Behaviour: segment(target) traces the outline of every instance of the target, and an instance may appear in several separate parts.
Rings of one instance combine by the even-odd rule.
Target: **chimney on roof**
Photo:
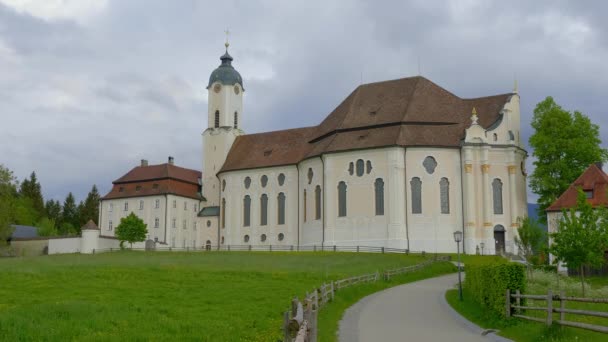
[[[168,158],[168,162],[170,165],[174,165],[174,157],[170,156]]]
[[[148,160],[144,159],[141,159],[141,167],[147,167],[148,165]]]

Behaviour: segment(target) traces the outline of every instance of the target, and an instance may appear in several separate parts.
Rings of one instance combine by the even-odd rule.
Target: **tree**
[[[539,195],[538,206],[539,221],[546,223],[546,216],[545,209],[553,203],[590,164],[608,160],[608,150],[600,148],[599,127],[591,122],[589,118],[580,112],[576,111],[572,113],[561,108],[550,96],[536,105],[531,125],[535,131],[529,140],[529,144],[533,148],[534,164],[535,169],[530,177],[530,186],[533,192]]]
[[[0,246],[4,245],[8,239],[12,234],[13,229],[10,224],[14,223],[12,214],[14,210],[14,202],[16,195],[16,179],[13,174],[9,169],[4,167],[4,165],[0,164]]]
[[[88,194],[85,200],[80,209],[79,215],[80,219],[79,226],[82,226],[91,219],[96,225],[98,223],[99,209],[100,196],[97,189],[96,185],[93,185],[92,189]]]
[[[60,202],[52,199],[45,202],[45,213],[46,217],[50,219],[55,221],[56,227],[61,219],[61,217],[62,207]]]
[[[124,241],[130,243],[131,247],[134,242],[140,242],[145,240],[147,231],[147,225],[137,216],[132,212],[126,217],[120,219],[120,224],[116,228],[116,236],[121,242],[121,248]]]
[[[61,217],[61,221],[59,227],[59,233],[64,235],[72,232],[67,229],[71,228],[71,230],[77,230],[78,223],[77,208],[73,194],[70,192],[67,196],[64,202]]]
[[[523,217],[519,217],[518,220],[519,225],[518,232],[518,236],[515,236],[514,241],[520,253],[526,260],[530,264],[539,264],[539,259],[538,254],[543,249],[546,244],[546,237],[545,233],[536,220],[527,216]],[[532,275],[531,268],[529,266],[528,268],[530,278]]]
[[[549,250],[555,256],[556,262],[564,262],[568,268],[579,269],[583,296],[585,296],[584,275],[585,267],[594,267],[601,266],[605,261],[604,256],[604,252],[608,247],[608,212],[604,207],[593,208],[587,200],[583,191],[578,189],[577,203],[576,207],[569,210],[563,210],[563,217],[559,223],[557,232],[551,234],[552,242]]]
[[[36,217],[33,218],[34,222],[44,215],[44,203],[42,194],[41,190],[41,186],[37,179],[35,172],[32,172],[29,179],[24,180],[21,184],[19,191],[19,196],[27,198],[31,201],[31,206],[34,210]]]
[[[38,235],[41,236],[57,236],[58,232],[56,226],[55,221],[46,217],[44,217],[35,225],[38,229]]]

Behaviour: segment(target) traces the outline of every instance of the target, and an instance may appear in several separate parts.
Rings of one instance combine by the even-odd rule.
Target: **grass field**
[[[152,252],[118,252],[95,255],[65,255],[28,258],[12,258],[0,259],[0,339],[14,341],[97,341],[118,340],[141,341],[159,340],[192,341],[276,341],[281,339],[282,312],[286,311],[291,297],[300,295],[325,281],[368,272],[414,264],[423,260],[421,256],[388,254],[342,253],[268,253],[224,252],[202,253]]]

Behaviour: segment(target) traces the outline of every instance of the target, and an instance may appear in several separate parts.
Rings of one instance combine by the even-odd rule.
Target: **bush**
[[[474,299],[484,307],[496,314],[502,317],[506,317],[505,306],[505,294],[507,289],[512,291],[519,290],[524,293],[526,283],[525,278],[525,267],[517,263],[497,263],[499,264],[477,265],[472,265],[467,267],[465,285],[469,291],[474,295]]]

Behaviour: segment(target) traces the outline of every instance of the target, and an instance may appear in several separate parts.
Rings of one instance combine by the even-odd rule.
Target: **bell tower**
[[[211,74],[207,88],[208,94],[208,114],[207,127],[203,133],[203,194],[207,200],[206,206],[219,206],[220,202],[219,193],[219,180],[216,175],[222,167],[229,151],[237,136],[245,133],[240,129],[242,110],[242,101],[244,89],[241,75],[232,65],[233,58],[228,52],[229,43],[225,43],[226,53],[220,57],[221,63]]]

